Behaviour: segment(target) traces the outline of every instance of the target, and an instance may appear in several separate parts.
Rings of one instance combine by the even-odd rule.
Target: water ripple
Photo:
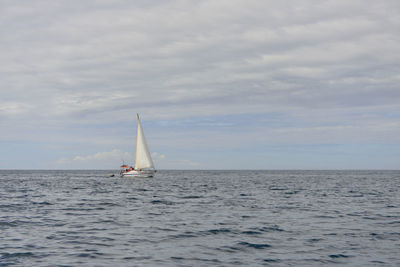
[[[109,176],[110,171],[0,171],[0,266],[220,266],[320,266],[338,264],[350,266],[400,266],[398,251],[400,236],[400,171],[159,171],[154,179],[124,179]]]

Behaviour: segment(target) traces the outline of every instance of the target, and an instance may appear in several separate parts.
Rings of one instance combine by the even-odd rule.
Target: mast
[[[154,168],[154,165],[150,154],[144,134],[141,124],[139,116],[139,114],[137,114],[137,128],[136,147],[136,151],[135,170],[139,170],[147,168]]]

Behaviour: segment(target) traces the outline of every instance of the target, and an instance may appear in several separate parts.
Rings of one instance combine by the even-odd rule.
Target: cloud
[[[162,148],[166,137],[171,145],[198,148],[201,144],[206,147],[210,144],[225,147],[251,140],[254,147],[270,140],[284,143],[335,142],[357,142],[357,134],[362,132],[362,142],[378,142],[397,143],[400,129],[396,123],[399,117],[400,7],[397,1],[322,1],[308,0],[299,2],[253,1],[123,1],[110,3],[99,1],[64,2],[42,1],[4,2],[0,11],[0,22],[8,27],[3,29],[0,49],[0,126],[0,142],[28,142],[60,144],[65,147],[78,147],[76,163],[100,161],[115,149],[133,151],[133,147],[125,148],[124,144],[133,144],[135,112],[143,114],[148,127],[157,128],[160,132],[148,131],[156,150],[168,155]],[[225,128],[204,124],[204,118],[214,118],[221,126],[227,116],[238,117],[248,115],[248,121]],[[272,114],[281,114],[284,125],[261,125],[254,128],[252,115],[268,117]],[[189,119],[203,124],[203,128],[181,127],[179,133],[170,132],[169,126],[159,127],[163,121],[185,124]],[[76,156],[71,153],[62,157],[71,159]],[[92,151],[109,151],[96,155]],[[229,137],[225,129],[233,130]]]
[[[20,114],[25,114],[31,110],[30,107],[30,105],[22,103],[16,102],[3,102],[0,107],[0,116],[4,116],[4,117],[8,116],[10,117],[14,117]]]
[[[201,167],[201,164],[192,160],[188,159],[182,159],[181,157],[175,158],[168,158],[163,154],[161,154],[157,152],[152,152],[151,155],[155,164],[157,170],[158,169],[190,169],[197,168]]]
[[[10,26],[5,35],[6,42],[2,45],[7,53],[2,55],[2,77],[7,88],[16,92],[15,97],[9,96],[36,107],[38,117],[47,114],[75,119],[83,116],[94,117],[101,112],[102,119],[116,119],[112,114],[119,114],[121,119],[126,119],[127,112],[133,109],[155,109],[152,116],[163,116],[165,108],[176,110],[168,116],[187,109],[188,103],[218,114],[232,112],[229,105],[222,109],[219,105],[223,99],[245,109],[256,106],[259,111],[267,111],[265,103],[275,106],[290,105],[298,106],[301,101],[296,97],[304,93],[321,102],[327,101],[312,92],[317,87],[324,94],[329,90],[331,99],[340,98],[345,88],[339,81],[360,80],[350,87],[353,92],[365,93],[365,87],[370,85],[366,97],[374,98],[370,93],[379,93],[380,88],[366,79],[372,75],[382,82],[387,81],[393,87],[398,81],[398,72],[393,70],[393,64],[397,65],[399,53],[395,2],[387,1],[383,4],[372,1],[361,4],[342,1],[319,3],[312,1],[290,4],[250,1],[222,1],[218,3],[207,1],[200,3],[171,1],[160,4],[137,5],[120,1],[113,7],[103,4],[93,5],[85,1],[78,7],[73,4],[51,4],[46,7],[33,3],[22,6],[13,3],[2,12],[3,20]],[[394,88],[386,93],[396,94]],[[370,68],[380,71],[371,74]],[[366,84],[359,89],[360,82]],[[15,31],[20,26],[23,30]]]
[[[123,152],[117,149],[115,149],[109,152],[99,152],[92,155],[82,156],[76,156],[71,160],[76,161],[85,161],[100,160],[100,161],[112,159],[120,159],[126,157],[132,157],[132,155],[131,154],[127,152]]]
[[[99,165],[101,168],[112,169],[118,168],[119,164],[126,161],[132,161],[133,157],[131,153],[122,151],[118,149],[113,149],[112,151],[102,152],[98,152],[93,154],[87,155],[76,155],[70,158],[61,158],[56,161],[56,165],[60,168],[87,168],[89,167],[98,168]]]
[[[151,154],[152,158],[155,160],[164,160],[166,158],[164,154],[156,153],[158,152],[154,152],[152,153]]]

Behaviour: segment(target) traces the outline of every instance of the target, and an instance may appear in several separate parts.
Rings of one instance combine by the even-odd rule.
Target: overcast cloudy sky
[[[0,169],[48,169],[117,168],[122,160],[133,164],[135,147],[136,113],[141,113],[144,130],[157,168],[162,169],[400,169],[400,1],[345,0],[261,1],[242,0],[178,1],[84,1],[28,1],[0,0]]]

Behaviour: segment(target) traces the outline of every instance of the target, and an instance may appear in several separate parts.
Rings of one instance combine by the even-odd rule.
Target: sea
[[[335,266],[400,266],[400,171],[362,170],[287,170],[200,171],[159,170],[154,178],[131,178],[109,177],[118,171],[93,170],[61,171],[35,170],[0,170],[0,266]]]

